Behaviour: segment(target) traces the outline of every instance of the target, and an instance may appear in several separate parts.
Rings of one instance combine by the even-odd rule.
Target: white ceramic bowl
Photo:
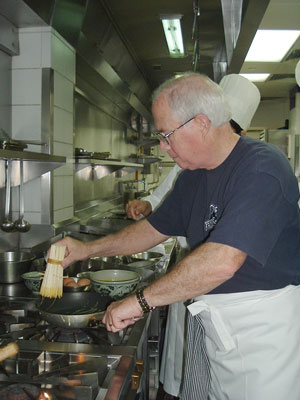
[[[116,300],[121,298],[133,292],[136,288],[140,280],[140,276],[137,272],[124,269],[109,269],[105,270],[102,270],[89,273],[89,279],[91,279],[93,290],[99,294],[109,296]]]

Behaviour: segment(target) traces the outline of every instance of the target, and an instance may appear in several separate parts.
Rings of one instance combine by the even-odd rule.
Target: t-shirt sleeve
[[[246,174],[237,181],[234,186],[225,197],[225,206],[222,214],[207,239],[208,242],[214,242],[229,245],[243,251],[260,263],[264,265],[268,258],[282,231],[286,226],[291,215],[291,206],[284,195],[279,180],[275,177],[266,173],[257,173]]]

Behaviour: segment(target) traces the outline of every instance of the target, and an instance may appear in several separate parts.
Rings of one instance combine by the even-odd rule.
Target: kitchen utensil
[[[32,262],[35,256],[29,252],[21,251],[10,251],[8,252],[4,252],[0,253],[0,283],[15,283],[20,282],[23,280],[21,276],[23,273],[28,272]]]
[[[140,280],[140,276],[137,272],[124,269],[107,269],[89,273],[89,278],[92,282],[92,287],[94,291],[102,295],[107,295],[116,300],[123,297],[128,294],[133,292],[136,288]]]
[[[31,226],[30,225],[25,219],[24,221],[24,195],[23,180],[24,182],[23,175],[24,171],[23,170],[23,160],[20,160],[20,185],[19,192],[20,200],[19,198],[20,204],[20,211],[19,218],[14,224],[15,228],[20,232],[25,232],[29,231]]]
[[[71,329],[80,328],[85,328],[95,324],[100,323],[106,309],[113,300],[108,296],[100,296],[99,294],[92,292],[81,292],[79,293],[64,293],[60,299],[54,299],[44,298],[38,306],[37,306],[41,316],[44,320],[58,327]]]
[[[14,222],[10,220],[9,215],[10,207],[10,203],[11,183],[11,160],[9,159],[5,161],[6,175],[6,188],[5,209],[5,214],[3,223],[1,225],[1,229],[6,232],[10,232],[14,230],[15,229]]]

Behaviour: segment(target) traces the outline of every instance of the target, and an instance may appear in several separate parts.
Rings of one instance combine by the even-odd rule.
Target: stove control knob
[[[131,376],[131,389],[134,390],[138,390],[140,383],[141,376],[143,372],[144,368],[144,361],[140,359],[136,360],[135,371]]]
[[[136,362],[136,368],[138,372],[142,373],[144,370],[144,361],[142,359],[138,359]]]
[[[138,390],[140,382],[141,374],[137,372],[134,372],[131,376],[131,389],[134,390]]]

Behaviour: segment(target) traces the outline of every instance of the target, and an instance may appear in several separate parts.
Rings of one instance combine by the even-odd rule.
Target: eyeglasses
[[[194,116],[187,121],[182,124],[173,130],[166,134],[162,134],[164,133],[157,131],[152,133],[154,133],[157,137],[158,135],[159,140],[169,145],[169,141],[168,138],[176,131],[184,126],[195,118]]]

